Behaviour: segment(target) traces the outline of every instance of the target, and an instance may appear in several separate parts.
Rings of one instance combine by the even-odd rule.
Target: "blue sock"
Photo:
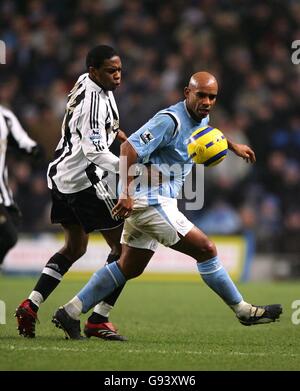
[[[198,269],[205,283],[225,301],[227,305],[232,305],[240,303],[243,299],[237,288],[226,271],[221,264],[217,256],[201,263],[197,263]]]
[[[118,287],[125,284],[126,280],[116,261],[107,265],[95,272],[88,282],[77,295],[77,296],[81,301],[83,305],[82,312],[85,313],[87,312],[104,298],[111,293]]]

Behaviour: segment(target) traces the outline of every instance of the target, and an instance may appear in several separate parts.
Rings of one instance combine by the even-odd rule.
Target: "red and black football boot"
[[[127,341],[127,338],[119,334],[118,335],[117,328],[110,322],[96,323],[92,323],[88,321],[85,324],[84,333],[88,338],[92,337],[92,336],[104,339],[104,340],[115,341]]]
[[[20,304],[16,310],[15,315],[17,319],[18,326],[17,328],[19,332],[19,334],[25,337],[30,338],[34,338],[35,336],[35,327],[37,320],[38,322],[37,313],[30,306],[30,301],[31,300],[27,299]]]

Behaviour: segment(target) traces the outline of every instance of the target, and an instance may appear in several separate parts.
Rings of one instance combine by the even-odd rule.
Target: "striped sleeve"
[[[35,141],[31,139],[21,125],[17,118],[11,111],[7,109],[2,107],[2,112],[9,132],[19,147],[20,148],[26,150],[27,152],[31,152],[32,148],[38,144]]]

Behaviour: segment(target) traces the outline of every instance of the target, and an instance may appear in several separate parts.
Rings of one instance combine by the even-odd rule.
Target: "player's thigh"
[[[60,252],[67,256],[71,260],[75,260],[81,257],[86,251],[89,235],[84,231],[83,227],[79,224],[71,224],[64,223],[62,226],[64,231],[65,239],[65,243],[63,247]]]
[[[145,217],[143,211],[134,211],[125,221],[122,233],[121,239],[121,243],[130,247],[133,248],[149,250],[155,252],[158,246],[158,242],[153,236],[148,234],[144,229],[148,225],[144,221]],[[151,221],[152,223],[152,217],[148,216]]]
[[[153,251],[148,249],[138,248],[131,247],[123,243],[122,248],[122,252],[121,257],[118,263],[124,275],[128,279],[136,277],[142,273],[148,264],[154,253]]]
[[[136,207],[131,214],[125,221],[121,242],[122,244],[126,244],[131,247],[149,249],[147,250],[156,251],[159,242],[160,243],[165,246],[170,247],[179,241],[181,236],[185,236],[192,228],[193,224],[178,210],[176,200],[171,199],[167,199],[162,203],[140,208]]]
[[[123,223],[120,224],[120,225],[112,229],[100,230],[101,233],[110,247],[112,252],[115,254],[121,254],[121,249],[122,249],[120,241],[123,228]]]
[[[51,209],[51,213],[50,215],[52,224],[73,225],[80,224],[80,222],[69,204],[68,199],[68,195],[60,192],[56,189],[52,189],[51,192],[52,204]]]
[[[180,235],[180,240],[175,244],[170,247],[175,250],[190,256],[197,260],[198,262],[202,262],[213,257],[217,255],[217,253],[215,245],[201,230],[194,226],[185,236]]]
[[[178,209],[176,200],[171,199],[160,204],[149,207],[140,217],[141,225],[137,225],[142,227],[143,231],[163,245],[169,247],[180,241],[180,237],[184,236],[192,229],[193,225]]]
[[[74,194],[67,196],[69,204],[87,234],[94,231],[112,230],[122,224],[123,220],[112,216],[112,208],[116,205],[116,200],[112,199],[99,199],[97,193],[93,186]]]

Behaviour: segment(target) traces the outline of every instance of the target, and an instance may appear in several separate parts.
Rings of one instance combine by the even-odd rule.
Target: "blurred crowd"
[[[44,163],[35,165],[19,156],[10,155],[10,178],[16,199],[24,215],[23,231],[30,232],[52,229],[49,220],[49,200],[45,172],[59,138],[66,100],[66,95],[79,75],[85,71],[84,59],[88,50],[96,44],[109,44],[119,52],[123,63],[123,84],[115,93],[119,108],[122,128],[129,134],[136,130],[158,110],[183,99],[182,91],[192,73],[199,70],[207,70],[218,78],[220,91],[216,107],[211,115],[211,124],[220,129],[235,142],[249,143],[257,154],[257,164],[250,166],[231,155],[220,165],[205,171],[205,194],[204,209],[187,213],[208,234],[220,233],[227,234],[254,231],[257,241],[257,249],[261,252],[300,252],[300,67],[291,62],[292,42],[300,37],[300,2],[291,0],[174,0],[170,1],[148,0],[32,0],[24,1],[2,0],[0,4],[0,39],[6,43],[7,64],[1,65],[0,84],[0,102],[9,107],[16,113],[30,136],[44,146],[46,157]]]

